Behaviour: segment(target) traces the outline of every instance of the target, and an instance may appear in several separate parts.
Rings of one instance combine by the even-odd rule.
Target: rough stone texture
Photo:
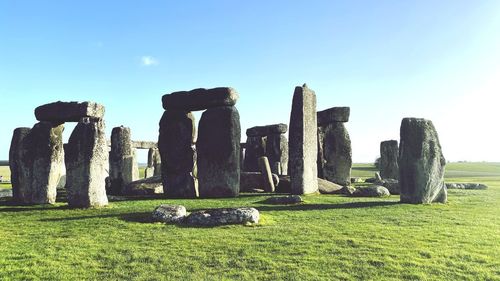
[[[157,143],[153,141],[131,141],[132,143],[132,147],[140,149],[150,149],[157,148]]]
[[[15,194],[19,203],[32,204],[52,204],[56,202],[57,188],[63,174],[64,166],[64,152],[62,139],[63,125],[57,126],[50,122],[40,122],[36,124],[22,140],[21,147],[18,155],[20,161],[17,161],[18,179],[20,186],[16,190]]]
[[[196,145],[198,155],[197,159],[198,169],[199,191],[200,197],[233,197],[238,196],[240,188],[240,140],[241,136],[240,119],[239,114],[236,108],[231,106],[211,108],[203,112],[199,125],[199,131],[198,140]]]
[[[402,203],[417,203],[447,202],[447,193],[444,181],[444,175],[446,162],[442,152],[437,133],[431,121],[429,120],[413,118],[403,118],[400,131],[399,168],[399,181],[401,190],[400,199]]]
[[[342,185],[349,185],[351,182],[352,152],[350,137],[343,123],[335,122],[323,127],[323,135],[320,140],[320,146],[322,146],[323,154],[323,178],[329,181]]]
[[[487,185],[476,183],[446,183],[446,188],[449,189],[463,189],[482,190],[487,189],[488,187]]]
[[[9,163],[11,175],[12,192],[14,201],[22,203],[28,201],[28,197],[31,187],[31,168],[23,167],[22,158],[27,153],[26,149],[22,145],[24,139],[29,133],[31,129],[29,128],[16,128],[13,132],[9,153]]]
[[[278,135],[287,133],[288,127],[286,124],[280,123],[281,124],[277,124],[262,126],[257,126],[247,129],[246,134],[248,137],[261,136],[265,136],[277,134]]]
[[[234,106],[239,96],[235,89],[226,87],[218,87],[220,88],[206,89],[201,88],[188,91],[182,91],[169,94],[163,96],[162,99],[163,108],[166,110],[176,110],[195,111],[224,106]]]
[[[384,180],[374,182],[376,185],[380,185],[386,187],[392,195],[399,195],[400,193],[400,188],[399,181],[395,179],[382,179]]]
[[[258,136],[260,137],[247,137],[247,140],[245,150],[245,155],[243,163],[244,163],[244,171],[249,172],[259,172],[258,159],[260,157],[265,156],[266,146],[266,138]]]
[[[375,172],[374,176],[375,175],[376,182],[379,182],[383,180],[379,172]]]
[[[195,138],[195,122],[194,117],[191,112],[172,110],[166,110],[162,117],[160,123],[158,146],[161,157],[161,169],[162,173],[164,190],[167,197],[172,198],[194,198],[198,196],[196,176],[196,154],[193,145]]]
[[[266,145],[265,146],[265,154],[269,160],[271,167],[272,172],[276,174],[282,174],[286,175],[288,172],[288,141],[284,135],[279,135],[276,134],[272,135],[268,135],[265,141]],[[276,163],[279,163],[279,169],[278,167]]]
[[[271,170],[268,159],[268,158],[264,156],[259,158],[259,166],[261,171],[263,187],[264,191],[269,192],[273,192],[275,191],[275,187]]]
[[[83,122],[79,122],[73,131],[68,142],[65,146],[66,178],[66,187],[69,206],[78,208],[97,207],[108,205],[108,200],[106,195],[105,182],[109,165],[104,120],[99,121]]]
[[[351,183],[359,183],[363,182],[363,179],[359,177],[351,177]]]
[[[105,111],[104,106],[94,102],[63,102],[59,101],[57,102],[51,103],[40,106],[35,109],[35,115],[37,120],[42,121],[48,121],[57,123],[72,122],[79,122],[81,118],[102,119]]]
[[[254,208],[222,208],[220,209],[214,209],[194,212],[187,216],[184,222],[188,225],[199,226],[203,226],[207,227],[231,224],[255,224],[259,222],[260,215],[258,210]]]
[[[350,108],[348,107],[334,107],[322,111],[318,111],[317,114],[317,118],[318,126],[325,126],[334,122],[348,122],[350,113]]]
[[[158,148],[149,148],[148,153],[148,164],[147,162],[148,168],[150,168],[154,171],[153,175],[156,176],[161,176],[161,156]]]
[[[370,186],[357,188],[352,194],[352,196],[359,197],[385,197],[390,196],[390,193],[388,189],[382,186],[376,185],[372,185]]]
[[[111,136],[111,150],[109,154],[109,177],[111,184],[107,191],[108,194],[117,195],[124,193],[125,186],[129,183],[138,180],[139,176],[139,172],[136,157],[136,152],[132,145],[130,129],[122,126],[113,128]]]
[[[264,178],[261,172],[241,172],[240,175],[240,192],[253,192],[260,189],[260,190],[264,191],[264,185],[263,180]],[[273,183],[275,187],[279,184],[279,178],[276,174],[272,174]]]
[[[146,167],[144,173],[144,178],[149,178],[154,176],[154,168],[150,167]]]
[[[290,196],[285,196],[273,197],[267,198],[269,199],[264,200],[264,203],[270,204],[283,205],[298,204],[303,202],[303,199],[298,195],[288,195]]]
[[[398,159],[399,151],[398,142],[395,140],[390,140],[381,142],[380,147],[380,174],[383,179],[389,178],[390,179],[399,179],[399,172]]]
[[[343,186],[339,185],[323,179],[318,178],[318,180],[319,192],[322,194],[342,194],[343,192]]]
[[[182,222],[185,218],[187,213],[185,207],[181,205],[167,205],[163,204],[159,206],[153,211],[152,216],[153,221],[168,223],[177,223]]]
[[[296,87],[294,93],[290,120],[289,141],[289,156],[288,173],[291,179],[291,190],[293,194],[303,194],[314,193],[318,191],[317,172],[317,153],[318,149],[317,144],[317,126],[316,103],[316,94],[305,85],[302,87]]]
[[[291,183],[290,176],[288,175],[280,175],[279,178],[279,184],[277,185],[276,186],[275,192],[280,193],[291,193]]]
[[[146,195],[159,194],[163,194],[163,187],[162,180],[161,176],[155,176],[131,182],[126,185],[124,189],[124,195]]]

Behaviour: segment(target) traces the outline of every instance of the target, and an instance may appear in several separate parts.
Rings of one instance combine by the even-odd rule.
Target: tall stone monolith
[[[290,120],[289,137],[289,157],[288,172],[290,176],[291,184],[291,192],[295,194],[303,194],[314,193],[318,191],[317,170],[317,127],[316,104],[316,94],[304,84],[302,87],[296,87],[294,93]]]
[[[383,179],[399,179],[399,170],[398,161],[399,149],[397,140],[389,140],[381,142],[380,147],[380,163],[379,161],[380,169],[380,174]]]
[[[27,154],[27,147],[22,146],[23,140],[29,133],[31,129],[29,128],[16,128],[13,133],[13,135],[9,152],[9,164],[11,173],[11,177],[12,191],[14,201],[20,203],[24,203],[29,202],[29,196],[31,188],[31,177],[32,171],[31,167],[25,167],[22,162],[23,157]]]
[[[138,164],[137,164],[135,147],[132,147],[130,128],[121,126],[113,128],[111,135],[111,150],[109,154],[109,174],[110,186],[107,192],[114,195],[123,194],[125,193],[124,187],[130,182],[138,180],[139,176]]]
[[[403,118],[401,126],[400,133],[399,164],[399,181],[401,190],[400,197],[401,202],[418,204],[425,203],[439,202],[443,203],[447,201],[447,192],[444,180],[444,175],[446,162],[442,152],[438,136],[433,123],[429,120],[414,118]]]
[[[323,175],[324,179],[343,186],[350,185],[351,181],[352,153],[350,137],[346,128],[342,122],[334,122],[323,128],[323,143],[322,148],[324,161],[323,168]]]

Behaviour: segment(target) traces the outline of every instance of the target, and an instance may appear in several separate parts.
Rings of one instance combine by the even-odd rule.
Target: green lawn
[[[500,164],[482,163],[448,164],[449,172],[457,171],[449,181],[473,181],[488,184],[490,189],[480,191],[466,190],[450,190],[448,204],[417,205],[399,204],[397,196],[382,199],[366,198],[353,198],[336,195],[307,196],[305,204],[297,206],[276,206],[261,203],[268,195],[245,195],[232,199],[208,199],[188,200],[148,199],[113,202],[107,208],[86,210],[70,210],[63,202],[52,206],[13,206],[5,198],[0,204],[0,280],[222,280],[476,280],[500,280]],[[190,211],[203,208],[247,206],[256,207],[261,213],[261,223],[256,226],[230,226],[210,228],[196,228],[150,223],[150,212],[161,203],[182,204]],[[369,165],[356,165],[353,175],[371,177],[373,172]]]

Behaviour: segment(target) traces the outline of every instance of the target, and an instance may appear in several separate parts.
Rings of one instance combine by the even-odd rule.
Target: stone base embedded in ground
[[[288,195],[290,196],[286,196],[272,197],[269,198],[263,201],[265,202],[263,203],[281,205],[279,204],[285,205],[294,204],[298,204],[303,202],[303,199],[298,195]]]
[[[371,185],[371,186],[357,188],[353,193],[352,196],[359,197],[385,197],[390,196],[390,193],[388,189],[382,186],[375,185]]]
[[[449,189],[464,189],[479,190],[483,190],[488,188],[488,186],[483,184],[475,183],[446,183],[446,188]]]
[[[264,191],[263,185],[264,186],[262,173],[258,172],[241,172],[240,177],[240,192],[253,192],[256,190],[260,190]],[[279,177],[274,174],[272,175],[274,186],[278,186],[279,182]]]
[[[254,224],[259,222],[260,215],[258,210],[254,208],[223,208],[219,209],[213,209],[194,212],[187,216],[183,223],[194,226],[203,226],[207,227],[223,225],[234,224]]]
[[[164,193],[163,189],[162,178],[161,176],[155,176],[147,178],[131,182],[126,185],[124,189],[124,195],[143,195],[162,194]]]
[[[154,210],[152,214],[152,218],[154,221],[168,223],[177,223],[182,222],[185,218],[187,213],[185,207],[181,205],[168,205],[162,204]]]
[[[343,186],[342,186],[326,180],[318,178],[318,182],[319,192],[323,194],[342,194],[343,192]]]

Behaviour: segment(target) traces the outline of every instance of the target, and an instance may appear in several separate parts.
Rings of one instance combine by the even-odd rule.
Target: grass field
[[[486,183],[490,189],[480,191],[450,190],[448,204],[416,205],[400,204],[397,196],[382,199],[366,198],[353,198],[336,195],[305,196],[305,204],[294,206],[277,206],[260,203],[269,195],[245,195],[231,199],[206,199],[190,200],[148,199],[111,202],[110,207],[88,210],[68,209],[63,202],[52,206],[13,206],[4,198],[0,204],[0,280],[239,280],[500,280],[500,163],[453,163],[448,165],[447,181]],[[261,223],[256,226],[229,226],[210,228],[195,228],[155,223],[150,222],[150,212],[161,203],[182,204],[190,211],[203,208],[249,206],[256,207],[261,213]],[[375,169],[370,165],[355,165],[353,176],[372,177]]]

